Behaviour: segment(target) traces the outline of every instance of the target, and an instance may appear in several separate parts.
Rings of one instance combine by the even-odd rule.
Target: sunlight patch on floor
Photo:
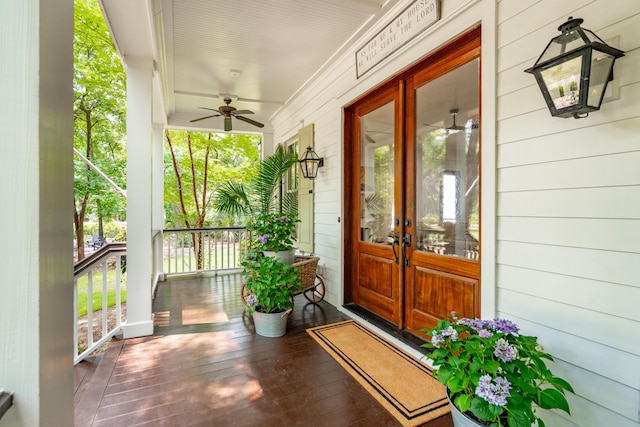
[[[202,307],[186,307],[182,309],[182,325],[192,325],[208,323],[213,323],[228,322],[229,318],[224,311],[216,312],[212,312],[211,308],[207,306]]]

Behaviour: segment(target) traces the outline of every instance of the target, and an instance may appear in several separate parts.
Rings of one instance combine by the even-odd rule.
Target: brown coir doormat
[[[417,426],[442,416],[450,412],[444,386],[432,377],[429,367],[356,321],[349,320],[341,322],[308,329],[307,332],[355,378],[391,413],[405,426]]]

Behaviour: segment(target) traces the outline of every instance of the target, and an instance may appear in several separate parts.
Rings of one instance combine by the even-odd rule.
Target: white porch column
[[[0,389],[13,394],[13,405],[0,421],[0,426],[7,427],[73,426],[74,417],[73,372],[73,243],[72,217],[73,189],[73,0],[0,0],[0,90],[2,97],[0,104],[0,228],[4,244],[0,247]]]
[[[274,134],[265,132],[263,133],[262,134],[262,158],[265,158],[269,156],[275,152],[274,141]]]
[[[127,81],[127,258],[127,319],[123,329],[123,338],[131,338],[153,334],[152,303],[152,180],[152,91],[153,61],[148,58],[135,58],[125,57]]]
[[[164,165],[163,148],[164,126],[155,124],[153,128],[152,157],[152,228],[154,235],[162,232],[164,224]],[[154,277],[154,284],[156,279],[164,280],[163,261],[163,240],[159,237],[154,240],[154,246],[153,250],[154,258],[154,269],[153,273]]]

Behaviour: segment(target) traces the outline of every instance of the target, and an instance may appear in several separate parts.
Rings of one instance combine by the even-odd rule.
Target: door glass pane
[[[416,89],[416,190],[415,201],[416,223],[416,249],[423,251],[475,260],[479,260],[479,148],[479,60],[474,60]]]
[[[390,245],[393,241],[394,180],[394,103],[391,102],[361,117],[359,122],[360,128],[360,236],[361,241]]]

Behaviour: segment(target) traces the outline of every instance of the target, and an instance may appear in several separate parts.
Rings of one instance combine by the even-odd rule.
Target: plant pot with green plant
[[[243,273],[246,277],[246,289],[251,293],[246,297],[247,311],[252,314],[257,334],[269,337],[278,337],[286,334],[286,325],[287,319],[293,307],[293,298],[296,292],[300,290],[301,280],[298,269],[291,264],[283,262],[276,258],[265,256],[260,252],[253,251],[246,260],[242,262],[244,269]]]
[[[265,256],[275,257],[286,263],[293,263],[295,250],[293,246],[294,242],[296,222],[300,222],[292,215],[269,214],[259,216],[256,221],[249,225],[255,240],[256,249],[262,251]]]
[[[459,316],[454,312],[449,318],[441,320],[434,328],[422,330],[432,338],[422,347],[434,350],[426,355],[437,368],[433,375],[446,386],[455,426],[470,425],[486,426],[530,427],[536,423],[541,427],[546,426],[536,413],[536,408],[559,409],[570,414],[569,405],[564,395],[565,391],[574,392],[568,382],[552,374],[543,360],[553,361],[553,357],[545,352],[534,336],[520,335],[518,326],[507,319],[484,320]],[[462,424],[471,420],[476,424]]]

